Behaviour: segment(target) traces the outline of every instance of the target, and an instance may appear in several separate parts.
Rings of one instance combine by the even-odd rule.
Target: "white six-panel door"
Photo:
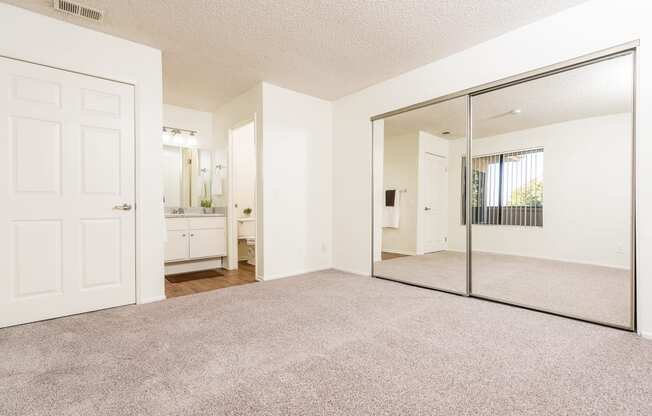
[[[134,93],[133,86],[0,57],[0,327],[35,321],[131,303],[135,302],[135,214],[133,209],[118,209],[123,204],[134,206]]]

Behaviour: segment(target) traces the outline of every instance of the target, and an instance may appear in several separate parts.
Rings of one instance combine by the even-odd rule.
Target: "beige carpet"
[[[473,293],[488,297],[564,314],[626,327],[630,327],[630,308],[631,284],[629,271],[613,268],[524,257],[479,253],[473,253]],[[465,253],[444,251],[425,255],[402,257],[374,263],[374,275],[446,290],[464,292],[466,288],[466,266]]]
[[[489,302],[329,270],[270,282],[240,286],[138,306],[130,306],[0,330],[0,416],[58,415],[185,415],[610,415],[651,415],[652,407],[652,343],[627,332]]]

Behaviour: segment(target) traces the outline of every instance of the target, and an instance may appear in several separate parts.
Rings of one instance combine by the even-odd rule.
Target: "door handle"
[[[429,211],[432,209],[429,207],[425,207],[424,209],[425,211]]]
[[[128,211],[132,209],[132,205],[125,203],[121,205],[117,205],[112,208],[115,210],[119,210]]]

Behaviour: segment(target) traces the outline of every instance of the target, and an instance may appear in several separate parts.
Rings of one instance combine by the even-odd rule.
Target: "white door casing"
[[[423,186],[424,196],[423,216],[424,224],[424,251],[427,253],[446,250],[447,244],[447,230],[448,190],[448,178],[447,159],[441,156],[426,152],[424,156],[425,167],[424,188]]]
[[[135,201],[134,86],[0,57],[0,208],[0,327],[35,321],[133,303],[135,299],[135,211],[116,208],[133,206]]]

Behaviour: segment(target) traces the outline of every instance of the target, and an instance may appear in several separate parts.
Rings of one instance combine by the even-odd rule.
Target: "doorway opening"
[[[229,243],[228,268],[232,270],[239,269],[249,270],[256,277],[257,254],[257,210],[256,206],[257,170],[256,133],[254,120],[248,120],[231,128],[229,136],[229,164],[230,168],[228,205],[229,231]]]

